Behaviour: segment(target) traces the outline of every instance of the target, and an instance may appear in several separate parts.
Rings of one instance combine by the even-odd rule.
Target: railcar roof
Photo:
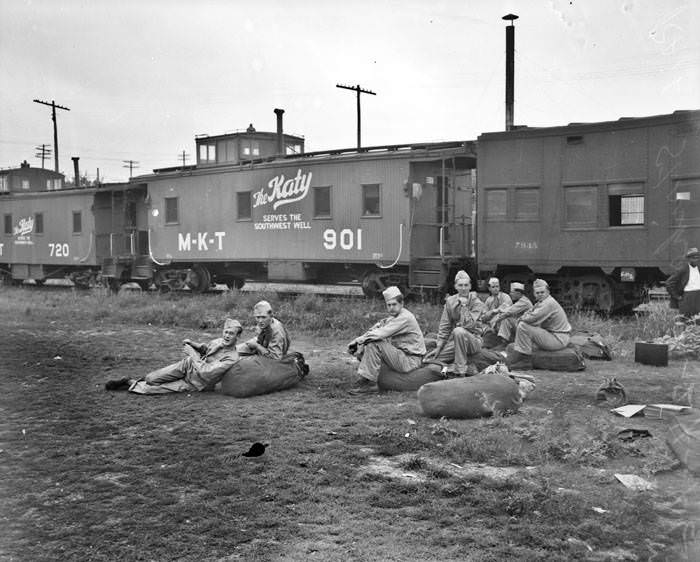
[[[350,161],[366,159],[403,158],[422,161],[456,157],[471,157],[476,158],[476,141],[448,141],[447,142],[417,143],[363,147],[359,149],[355,148],[344,148],[310,152],[292,155],[280,156],[243,161],[236,164],[224,164],[212,166],[185,166],[156,169],[150,174],[134,177],[135,181],[144,181],[151,178],[199,172],[206,173],[274,167],[292,165],[313,162],[317,163]]]
[[[678,123],[687,123],[693,121],[699,121],[697,125],[700,129],[700,110],[678,110],[670,114],[640,117],[622,117],[615,121],[593,122],[574,122],[566,125],[547,127],[535,127],[519,126],[510,131],[486,132],[479,136],[477,142],[511,139],[527,137],[566,135],[588,132],[605,131],[637,128],[642,127]]]

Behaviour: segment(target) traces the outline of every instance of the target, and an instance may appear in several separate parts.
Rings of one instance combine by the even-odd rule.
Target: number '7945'
[[[69,257],[69,245],[66,243],[48,243],[49,248],[51,257]]]

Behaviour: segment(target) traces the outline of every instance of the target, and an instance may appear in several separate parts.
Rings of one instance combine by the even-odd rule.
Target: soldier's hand
[[[358,349],[358,345],[356,341],[353,341],[348,344],[348,352],[353,355],[357,352]]]

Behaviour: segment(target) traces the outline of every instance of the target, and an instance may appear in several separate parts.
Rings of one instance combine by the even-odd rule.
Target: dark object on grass
[[[635,440],[639,438],[652,437],[651,433],[647,429],[628,428],[622,430],[618,432],[618,438],[623,441],[630,442]]]
[[[635,362],[648,365],[659,366],[668,366],[668,345],[664,344],[656,344],[641,342],[635,342]]]
[[[255,442],[246,453],[243,453],[242,456],[247,457],[258,457],[264,455],[265,451],[269,444],[264,444],[259,442]]]
[[[130,380],[127,378],[123,378],[121,379],[116,379],[108,381],[105,385],[105,389],[109,391],[113,391],[128,390],[130,386]]]
[[[604,401],[609,405],[616,407],[621,406],[627,403],[627,399],[625,390],[622,384],[617,381],[615,377],[606,378],[596,391],[596,401]]]

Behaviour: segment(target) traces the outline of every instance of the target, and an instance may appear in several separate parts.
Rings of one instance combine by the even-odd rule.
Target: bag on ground
[[[486,417],[498,413],[507,413],[516,412],[521,404],[519,385],[510,377],[499,374],[481,374],[472,377],[451,379],[425,384],[418,390],[417,394],[420,405],[424,414],[429,417],[436,418],[443,417],[464,419]]]
[[[566,372],[580,371],[585,369],[585,363],[582,355],[574,346],[567,346],[566,348],[556,351],[534,350],[532,354],[532,365],[534,369],[557,371],[568,371]]]
[[[386,365],[382,364],[378,377],[377,383],[380,390],[403,391],[413,391],[417,390],[423,385],[427,383],[442,380],[441,367],[439,364],[426,364],[407,373],[401,373],[394,371]]]
[[[612,353],[609,346],[601,335],[597,333],[587,332],[578,332],[571,335],[570,341],[570,345],[579,350],[585,359],[602,360],[612,360]]]
[[[223,394],[242,398],[279,391],[293,387],[308,374],[308,367],[302,354],[298,352],[292,352],[277,360],[255,355],[243,357],[226,372],[221,383],[221,389]]]
[[[481,372],[489,366],[500,362],[504,362],[506,358],[503,352],[500,352],[482,348],[479,352],[471,356],[470,360],[475,366],[478,372]]]

